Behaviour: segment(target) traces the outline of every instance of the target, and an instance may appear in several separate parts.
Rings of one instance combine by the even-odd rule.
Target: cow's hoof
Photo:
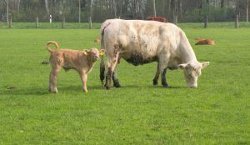
[[[58,93],[58,90],[56,89],[51,90],[53,89],[49,89],[49,92],[52,93]]]
[[[117,81],[118,82],[114,82],[114,87],[119,88],[121,87],[120,83]]]
[[[101,82],[102,86],[104,86],[104,82],[102,80]]]
[[[163,84],[161,85],[165,88],[169,88],[169,85],[167,84]]]
[[[105,84],[104,86],[108,91],[110,88],[110,86]]]
[[[158,81],[157,80],[153,80],[153,85],[158,85]]]

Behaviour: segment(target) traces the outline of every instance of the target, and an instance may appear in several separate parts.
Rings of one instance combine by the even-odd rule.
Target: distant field
[[[47,29],[63,29],[61,28],[68,29],[80,29],[80,28],[84,29],[88,29],[89,27],[89,23],[73,23],[67,22],[63,24],[61,23],[63,22],[54,22],[50,24],[49,22],[39,22],[37,26],[35,22],[13,22],[12,24],[12,28],[15,29]],[[0,22],[0,28],[5,29],[10,27],[8,26],[7,23]],[[93,29],[96,29],[100,27],[100,23],[93,23],[92,26]]]
[[[75,29],[0,29],[0,144],[90,144],[113,145],[127,144],[144,145],[164,144],[217,145],[250,145],[250,61],[250,47],[249,43],[250,29],[246,28],[232,29],[227,27],[202,29],[196,27],[196,24],[181,24],[189,39],[197,56],[200,61],[210,61],[210,66],[204,70],[199,80],[199,89],[187,89],[182,70],[169,71],[167,77],[170,87],[166,89],[159,86],[153,86],[152,81],[157,63],[153,63],[135,67],[122,60],[118,68],[118,74],[122,87],[118,89],[105,90],[101,85],[99,79],[99,61],[89,75],[88,86],[89,94],[84,94],[81,90],[81,82],[77,72],[71,71],[66,73],[61,71],[58,81],[59,94],[49,94],[47,90],[50,69],[49,65],[42,65],[41,61],[48,60],[49,55],[45,47],[46,41],[53,40],[60,42],[62,47],[77,49],[100,47],[93,42],[100,30]],[[195,46],[193,40],[197,37],[213,38],[216,42],[216,46]]]

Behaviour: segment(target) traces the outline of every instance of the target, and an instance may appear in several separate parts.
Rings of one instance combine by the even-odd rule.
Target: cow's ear
[[[209,62],[204,62],[200,63],[202,64],[202,69],[206,68],[209,64]]]
[[[180,64],[179,63],[178,68],[183,69],[185,69],[186,68],[188,64],[187,63],[185,64]]]

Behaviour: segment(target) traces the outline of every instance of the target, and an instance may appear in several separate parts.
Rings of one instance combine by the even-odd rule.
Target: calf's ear
[[[186,68],[188,64],[187,63],[185,64],[180,64],[179,63],[178,68],[183,69],[185,69]]]
[[[200,63],[202,64],[202,69],[206,68],[209,64],[209,62],[204,62]]]
[[[103,56],[105,52],[105,50],[104,49],[100,49],[99,52],[101,56]]]
[[[83,52],[83,54],[88,55],[89,50],[85,49],[81,52]]]

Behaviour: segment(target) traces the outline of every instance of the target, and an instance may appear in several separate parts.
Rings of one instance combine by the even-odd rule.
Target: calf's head
[[[204,68],[206,68],[209,64],[209,62],[201,62],[203,63],[196,61],[195,62],[191,62],[183,64],[181,64],[180,63],[179,68],[183,69],[187,85],[192,88],[197,88],[198,86],[198,78],[201,74],[201,70]]]
[[[95,48],[92,48],[88,50],[83,51],[85,52],[83,53],[88,56],[93,62],[97,61],[98,58],[100,58],[100,56],[104,55],[104,49],[97,50],[99,49]]]

